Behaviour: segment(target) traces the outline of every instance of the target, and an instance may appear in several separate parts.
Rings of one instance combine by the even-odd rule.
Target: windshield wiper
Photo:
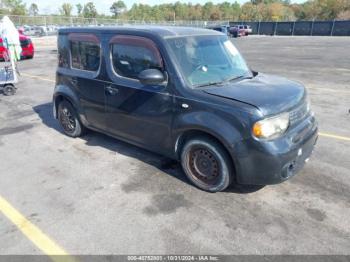
[[[197,88],[211,86],[217,85],[221,85],[226,81],[221,81],[223,82],[211,82],[204,84],[195,85],[192,87]]]
[[[226,82],[225,83],[233,81],[244,78],[245,79],[250,79],[253,77],[249,76],[248,77],[245,73],[245,75],[238,76],[231,78],[227,79],[224,81],[222,82]]]
[[[206,87],[210,86],[219,85],[221,86],[232,81],[234,81],[240,79],[251,79],[252,77],[253,76],[249,76],[246,74],[244,75],[234,77],[218,82],[210,82],[205,84],[201,84],[193,86],[195,88]]]

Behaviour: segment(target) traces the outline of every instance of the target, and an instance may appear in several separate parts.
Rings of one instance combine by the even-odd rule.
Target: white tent
[[[2,38],[4,46],[9,50],[10,59],[16,61],[20,59],[20,55],[22,51],[19,38],[19,34],[18,31],[13,23],[9,18],[8,16],[5,16],[1,19],[0,24],[0,37]]]
[[[4,58],[11,63],[11,70],[9,71],[8,67],[0,68],[0,81],[3,86],[10,83],[13,84],[18,82],[17,72],[15,62],[19,60],[21,55],[22,49],[20,44],[19,33],[15,26],[10,19],[5,15],[0,22],[0,36],[3,42],[3,44],[7,51],[4,55]]]

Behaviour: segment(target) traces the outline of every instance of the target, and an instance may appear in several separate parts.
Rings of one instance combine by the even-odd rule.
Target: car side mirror
[[[160,70],[156,69],[147,69],[145,70],[140,72],[138,76],[139,81],[144,85],[160,85],[166,80],[164,75]]]
[[[251,71],[253,75],[253,77],[256,77],[259,73],[260,72],[254,71],[254,70],[250,68]]]

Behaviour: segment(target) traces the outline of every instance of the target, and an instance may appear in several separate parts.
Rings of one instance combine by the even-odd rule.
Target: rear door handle
[[[117,88],[115,88],[111,86],[106,86],[106,88],[105,88],[108,94],[113,96],[118,94],[119,93],[119,89]]]

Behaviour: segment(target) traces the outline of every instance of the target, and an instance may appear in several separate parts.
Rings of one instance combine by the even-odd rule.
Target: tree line
[[[197,4],[174,2],[176,3],[155,5],[151,6],[146,4],[134,4],[129,10],[123,0],[120,0],[113,3],[110,8],[110,15],[103,14],[99,14],[93,2],[89,2],[83,5],[79,4],[74,6],[70,3],[63,3],[59,9],[59,15],[68,17],[73,15],[73,13],[80,17],[89,18],[95,18],[99,17],[129,20],[158,21],[191,20],[206,20],[257,21],[274,21],[309,20],[328,20],[339,19],[341,20],[350,19],[350,0],[309,0],[300,4],[290,2],[290,0],[251,0],[241,5],[237,2],[230,2],[226,1],[218,4],[211,2],[207,2],[204,4]],[[29,7],[21,0],[1,0],[0,10],[1,14],[24,15],[36,16],[40,14],[39,6],[33,2]]]

